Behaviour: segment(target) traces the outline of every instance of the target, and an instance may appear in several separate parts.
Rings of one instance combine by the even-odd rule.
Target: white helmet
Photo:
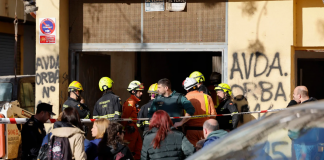
[[[133,80],[135,81],[130,82],[130,83],[127,89],[128,91],[137,90],[144,90],[144,88],[143,84],[139,81]]]
[[[185,90],[187,90],[187,91],[194,87],[196,87],[198,83],[194,78],[188,78],[187,76],[186,80],[185,80],[183,85]]]

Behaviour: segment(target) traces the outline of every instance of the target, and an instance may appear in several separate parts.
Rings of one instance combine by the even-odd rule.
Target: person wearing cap
[[[139,81],[135,80],[131,82],[130,83],[127,89],[131,95],[124,103],[123,106],[123,111],[121,119],[122,118],[137,118],[138,113],[139,111],[139,107],[138,103],[141,99],[143,93],[144,87],[142,83]],[[121,123],[125,128],[124,140],[128,143],[128,146],[131,152],[133,152],[134,158],[136,160],[141,158],[142,139],[137,127],[136,122],[130,121],[123,121],[125,122],[121,122]]]
[[[73,107],[78,111],[80,118],[81,119],[89,119],[90,117],[90,111],[88,107],[84,104],[84,100],[82,99],[81,94],[83,92],[83,88],[80,82],[76,81],[74,81],[69,85],[68,90],[69,93],[70,91],[70,96],[64,103],[62,108],[62,112],[65,108],[72,107]]]
[[[228,131],[230,131],[236,128],[238,124],[240,117],[238,114],[234,114],[234,113],[238,113],[238,110],[236,105],[232,100],[232,93],[231,88],[228,84],[224,83],[220,83],[219,85],[215,87],[215,90],[220,101],[220,103],[218,107],[216,109],[217,114],[232,114],[232,116],[217,116],[216,119],[217,120],[219,124],[219,128]]]
[[[46,133],[45,129],[44,124],[47,120],[51,118],[51,115],[55,115],[52,111],[52,105],[45,103],[41,103],[37,105],[37,110],[36,115],[34,115],[23,125],[21,133],[22,141],[22,160],[36,160],[38,155],[39,150],[40,150],[43,139],[45,137]]]
[[[103,93],[102,97],[97,101],[94,107],[93,113],[93,117],[94,119],[107,118],[121,118],[122,111],[121,98],[112,92],[113,80],[108,77],[102,77],[99,82],[99,89],[104,92]]]
[[[157,92],[158,84],[156,83],[154,84],[153,84],[149,87],[148,92],[151,99],[149,102],[142,106],[138,114],[137,118],[147,118],[147,116],[153,101],[158,94]],[[149,120],[138,120],[137,123],[137,127],[141,129],[145,132],[145,131],[149,130]]]

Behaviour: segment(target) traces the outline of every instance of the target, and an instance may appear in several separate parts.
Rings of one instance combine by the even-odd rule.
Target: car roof
[[[297,129],[317,126],[324,127],[323,120],[324,122],[324,100],[320,100],[322,101],[310,102],[293,107],[288,108],[285,110],[274,113],[269,116],[253,121],[242,126],[234,130],[225,136],[218,140],[203,148],[191,156],[186,159],[191,160],[195,160],[199,159],[203,160],[214,159],[224,159],[228,154],[245,149],[257,143],[261,139],[273,132],[283,128],[290,129]]]
[[[0,83],[9,83],[9,82],[13,83],[15,78],[15,75],[10,75],[6,76],[0,76]],[[35,78],[35,75],[18,75],[16,76],[18,80],[22,78],[26,78],[31,77]]]

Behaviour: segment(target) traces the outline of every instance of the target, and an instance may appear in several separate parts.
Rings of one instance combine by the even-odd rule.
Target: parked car
[[[35,75],[17,75],[16,79],[14,75],[10,76],[0,76],[0,106],[3,106],[4,103],[18,100],[19,104],[20,102],[20,107],[32,113],[35,113]]]
[[[296,106],[270,115],[264,118],[250,122],[231,132],[226,136],[214,142],[208,146],[200,150],[196,153],[188,158],[188,160],[260,160],[279,160],[300,159],[304,160],[309,159],[320,160],[324,160],[324,101],[317,101]]]

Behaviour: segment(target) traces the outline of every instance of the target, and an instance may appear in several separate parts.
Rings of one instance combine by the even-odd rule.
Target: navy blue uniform
[[[46,133],[45,128],[43,123],[34,118],[34,116],[33,116],[23,125],[21,134],[22,138],[22,160],[36,160],[38,155],[39,150],[40,150],[43,139],[45,137]]]
[[[148,118],[148,113],[151,107],[153,100],[150,100],[148,103],[142,106],[138,114],[138,117],[136,118]],[[145,131],[149,130],[149,120],[138,120],[137,123],[137,127],[143,129],[141,130]]]
[[[78,101],[74,99],[69,97],[67,101],[65,101],[65,103],[63,105],[62,112],[65,108],[70,107],[74,107],[78,112],[81,120],[82,119],[89,119],[90,117],[90,111],[86,105],[81,103]]]
[[[107,92],[103,94],[103,95],[96,103],[94,107],[93,113],[93,117],[94,119],[107,118],[121,118],[122,111],[121,98],[113,93],[112,91],[107,91]]]

